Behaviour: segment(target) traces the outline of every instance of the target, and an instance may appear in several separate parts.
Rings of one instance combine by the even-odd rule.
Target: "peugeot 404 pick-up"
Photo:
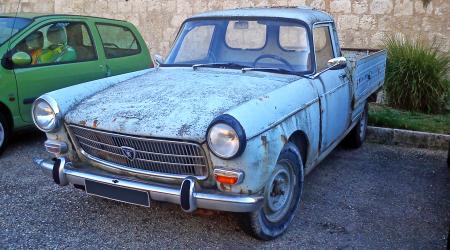
[[[383,86],[387,52],[344,50],[340,48],[334,21],[328,13],[308,8],[250,8],[203,13],[187,19],[181,27],[170,53],[159,67],[85,83],[46,94],[36,100],[33,107],[33,118],[36,126],[47,133],[46,149],[53,155],[53,160],[35,159],[35,163],[62,186],[70,184],[88,194],[148,207],[154,200],[179,204],[184,211],[191,212],[198,208],[237,212],[244,228],[258,238],[270,240],[284,233],[298,210],[304,183],[304,177],[342,141],[351,148],[359,147],[366,137],[367,119],[367,100]]]
[[[0,154],[5,150],[7,143],[13,132],[24,128],[33,127],[33,121],[31,115],[32,104],[37,97],[51,91],[84,82],[106,77],[145,69],[150,67],[152,63],[148,49],[143,39],[135,27],[128,22],[102,18],[66,15],[48,14],[20,13],[16,14],[0,14],[0,57],[1,61],[0,70]]]

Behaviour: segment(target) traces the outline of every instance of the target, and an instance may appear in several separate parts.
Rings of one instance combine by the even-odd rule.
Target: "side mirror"
[[[161,55],[157,54],[154,55],[155,66],[159,67],[162,63],[163,65],[164,59]]]
[[[327,63],[331,70],[335,70],[342,69],[346,68],[347,64],[347,61],[345,57],[336,57],[338,58],[333,58],[328,61]]]
[[[14,54],[13,54],[11,58],[12,63],[16,66],[26,66],[31,64],[32,60],[31,56],[28,53],[24,52],[18,52]]]

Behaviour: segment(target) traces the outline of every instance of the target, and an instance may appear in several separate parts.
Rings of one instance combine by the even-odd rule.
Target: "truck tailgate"
[[[385,77],[387,54],[386,50],[357,50],[343,49],[342,52],[349,62],[348,74],[353,84],[353,94],[355,107],[362,101],[366,99],[383,85]]]

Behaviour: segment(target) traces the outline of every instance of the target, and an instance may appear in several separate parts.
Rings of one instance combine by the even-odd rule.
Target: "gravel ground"
[[[445,249],[450,218],[450,172],[446,166],[446,152],[422,150],[372,144],[365,144],[361,149],[353,151],[337,149],[306,178],[305,189],[302,204],[288,232],[277,240],[265,243],[249,237],[240,230],[236,217],[225,213],[218,213],[213,216],[185,214],[177,205],[153,203],[151,208],[143,208],[89,196],[71,187],[57,187],[30,162],[33,156],[46,156],[42,146],[45,137],[35,131],[18,136],[0,160],[0,249],[11,248],[15,249],[56,248],[82,249],[139,248],[300,248],[341,249],[350,248],[385,249]]]

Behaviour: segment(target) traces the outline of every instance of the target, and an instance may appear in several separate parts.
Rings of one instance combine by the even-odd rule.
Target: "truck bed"
[[[348,65],[347,70],[347,74],[352,83],[353,87],[354,107],[358,106],[361,102],[366,100],[371,95],[379,89],[380,89],[384,82],[385,76],[387,53],[385,50],[374,50],[352,49],[342,49],[343,56],[347,58]]]

